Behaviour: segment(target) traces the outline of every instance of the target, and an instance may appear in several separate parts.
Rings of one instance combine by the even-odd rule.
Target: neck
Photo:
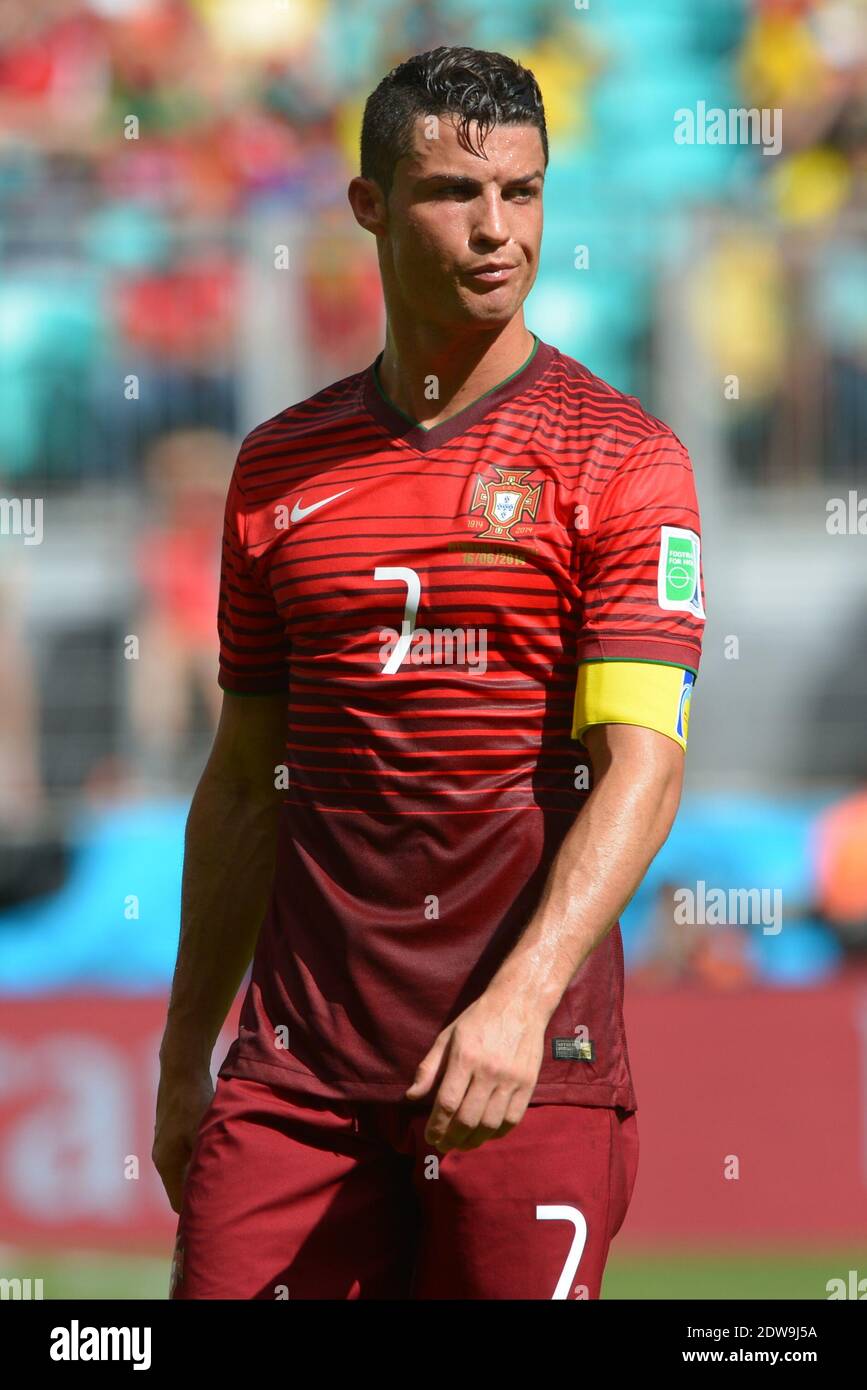
[[[388,323],[382,359],[377,370],[381,389],[396,407],[412,419],[430,428],[473,402],[518,370],[528,360],[535,341],[519,313],[504,327],[488,331],[476,331],[459,335],[452,330],[427,325],[415,326],[406,331],[397,331],[392,322]],[[436,394],[431,391],[430,377],[436,378]]]

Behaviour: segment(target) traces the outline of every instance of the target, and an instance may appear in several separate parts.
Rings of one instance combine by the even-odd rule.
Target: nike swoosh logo
[[[291,522],[297,522],[303,519],[311,513],[330,502],[343,495],[352,489],[350,488],[326,498],[318,501],[306,507],[302,507],[300,501],[296,501],[291,512],[290,516]]]

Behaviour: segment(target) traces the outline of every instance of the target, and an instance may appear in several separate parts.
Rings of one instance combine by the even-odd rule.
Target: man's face
[[[543,220],[542,195],[544,156],[540,134],[535,127],[497,125],[487,130],[484,158],[459,144],[454,117],[447,115],[437,121],[417,117],[412,154],[398,160],[388,203],[387,230],[381,249],[383,275],[387,292],[394,294],[421,320],[443,326],[474,321],[481,327],[507,323],[518,311],[536,278]],[[469,132],[473,144],[478,146],[478,126],[472,123]],[[436,138],[425,138],[428,127],[433,127]]]

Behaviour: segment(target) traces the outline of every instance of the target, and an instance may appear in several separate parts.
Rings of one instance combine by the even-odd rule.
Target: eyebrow
[[[444,183],[471,189],[477,188],[481,186],[480,180],[468,175],[450,174],[446,172],[427,174],[415,180],[416,188],[436,183]],[[531,173],[508,180],[506,186],[522,186],[544,177],[543,171],[537,169]]]

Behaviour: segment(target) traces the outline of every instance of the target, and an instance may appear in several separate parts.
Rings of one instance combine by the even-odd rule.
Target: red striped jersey
[[[221,687],[240,694],[287,692],[285,779],[275,878],[236,1038],[219,1073],[285,1084],[326,1097],[399,1101],[438,1033],[482,993],[537,906],[554,855],[593,785],[587,750],[571,733],[576,674],[582,660],[639,660],[698,668],[702,622],[693,611],[659,606],[658,563],[662,526],[700,531],[689,453],[668,427],[579,363],[538,339],[524,367],[473,403],[430,429],[408,419],[381,392],[375,362],[253,428],[241,444],[227,497],[218,625]],[[623,951],[617,924],[575,974],[549,1024],[534,1101],[636,1107],[622,1019]]]

